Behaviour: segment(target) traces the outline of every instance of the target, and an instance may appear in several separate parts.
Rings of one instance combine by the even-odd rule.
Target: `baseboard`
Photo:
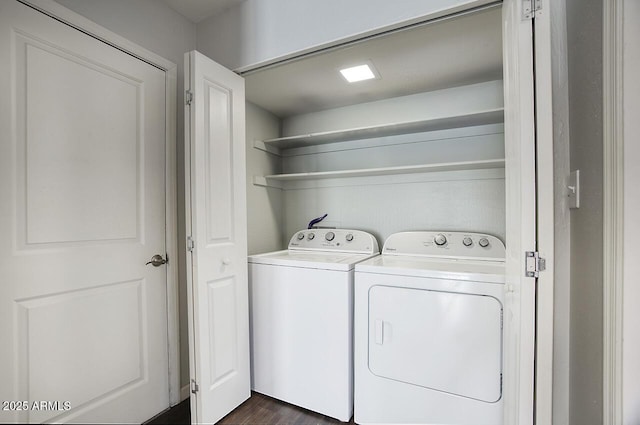
[[[183,401],[189,398],[190,396],[190,386],[188,385],[186,385],[182,387],[180,391],[180,401]]]

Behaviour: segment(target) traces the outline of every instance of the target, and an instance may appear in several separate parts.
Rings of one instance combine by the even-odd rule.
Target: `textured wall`
[[[570,140],[571,170],[581,169],[581,209],[571,211],[571,259],[570,414],[570,423],[576,425],[602,425],[602,367],[603,355],[602,340],[603,291],[602,284],[603,268],[602,231],[603,227],[602,138],[602,35],[603,7],[602,0],[566,0],[569,81]]]

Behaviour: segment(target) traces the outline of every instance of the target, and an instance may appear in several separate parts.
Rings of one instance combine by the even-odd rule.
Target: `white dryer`
[[[313,229],[296,232],[286,250],[249,257],[252,390],[343,421],[349,421],[353,413],[353,286],[355,264],[379,254],[378,242],[372,235],[363,231],[340,229]]]
[[[384,244],[382,255],[356,265],[355,285],[355,421],[359,424],[423,424],[500,425],[503,421],[502,373],[503,361],[503,297],[505,277],[505,246],[498,238],[489,235],[453,232],[404,232],[391,235]]]

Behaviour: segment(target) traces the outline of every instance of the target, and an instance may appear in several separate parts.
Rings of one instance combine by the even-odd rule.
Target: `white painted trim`
[[[140,46],[80,15],[52,0],[18,0],[50,16],[91,36],[130,54],[163,70],[177,69],[177,65],[166,59]]]
[[[603,400],[603,425],[617,425],[623,422],[623,379],[622,375],[623,359],[622,331],[623,321],[623,293],[624,191],[624,182],[623,73],[623,0],[610,0],[604,2],[603,37],[603,200],[604,227],[603,232]]]
[[[452,7],[450,6],[409,19],[401,21],[359,33],[316,45],[300,50],[295,51],[271,58],[264,59],[258,62],[245,65],[234,68],[233,71],[243,76],[245,76],[253,72],[257,72],[265,68],[282,65],[288,61],[297,60],[303,57],[308,57],[323,53],[329,50],[341,48],[345,45],[351,45],[362,42],[374,37],[382,36],[388,32],[399,31],[413,26],[431,22],[437,22],[448,19],[451,15],[457,15],[467,13],[478,8],[495,6],[495,0],[468,0],[467,2]]]
[[[195,179],[192,161],[192,131],[195,127],[195,118],[192,122],[192,115],[190,109],[194,106],[192,101],[192,104],[184,108],[184,165],[185,203],[183,206],[185,210],[185,237],[189,238],[193,236],[192,221],[192,206],[191,208],[192,196],[191,192],[192,184],[192,180]],[[194,320],[195,314],[195,309],[193,281],[193,271],[194,265],[192,252],[185,248],[186,258],[186,271],[188,318],[189,371],[189,378],[190,382],[196,382],[196,353],[198,349],[199,341],[195,338],[196,332]],[[184,56],[184,90],[192,90],[192,70],[193,66],[192,61],[192,52],[186,52]],[[198,397],[194,396],[190,398],[190,410],[192,423],[196,422],[196,417],[198,410]]]
[[[176,405],[180,400],[180,361],[178,295],[178,279],[177,260],[178,256],[177,241],[177,174],[176,141],[176,101],[177,65],[170,61],[120,36],[84,17],[51,0],[19,0],[37,10],[140,59],[165,71],[166,107],[166,138],[165,142],[166,150],[165,166],[166,174],[165,188],[166,192],[166,248],[170,261],[167,268],[167,302],[169,374],[169,397],[170,405]]]
[[[166,173],[165,177],[166,203],[165,217],[166,221],[166,247],[168,257],[173,260],[168,263],[167,274],[167,308],[169,372],[169,391],[170,405],[173,406],[181,401],[179,392],[181,376],[180,363],[179,291],[178,248],[178,231],[177,208],[178,203],[177,190],[177,180],[176,121],[177,117],[176,104],[177,80],[177,69],[175,65],[172,69],[165,70],[167,75],[166,84],[167,93],[166,116],[169,117],[166,122]]]
[[[189,398],[190,398],[191,393],[190,392],[190,386],[188,385],[186,385],[182,387],[180,391],[180,402],[181,402]]]
[[[546,270],[541,272],[536,284],[537,291],[536,312],[536,364],[535,387],[535,419],[537,424],[553,424],[553,352],[554,330],[554,277],[555,271],[554,260],[555,230],[554,215],[554,141],[552,84],[551,7],[550,0],[543,0],[541,10],[536,13],[534,21],[535,29],[535,70],[536,104],[536,140],[537,218],[537,248],[541,257],[546,259]]]
[[[505,157],[506,161],[505,186],[507,211],[506,218],[506,289],[505,298],[503,391],[505,410],[503,423],[511,425],[532,425],[534,420],[535,292],[535,278],[525,277],[525,251],[536,250],[535,149],[533,35],[531,21],[522,20],[523,1],[519,0],[503,0],[503,33],[505,133]]]

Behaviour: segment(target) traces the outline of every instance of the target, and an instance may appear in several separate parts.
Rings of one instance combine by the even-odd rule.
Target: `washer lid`
[[[501,284],[505,282],[505,263],[500,261],[491,261],[444,258],[434,258],[415,256],[409,256],[381,255],[356,265],[356,272],[392,275],[423,277],[454,280],[476,281]]]
[[[344,271],[352,270],[355,264],[379,255],[379,253],[367,254],[332,252],[283,250],[275,252],[257,255],[248,256],[248,262],[252,264],[258,264],[316,269]]]

